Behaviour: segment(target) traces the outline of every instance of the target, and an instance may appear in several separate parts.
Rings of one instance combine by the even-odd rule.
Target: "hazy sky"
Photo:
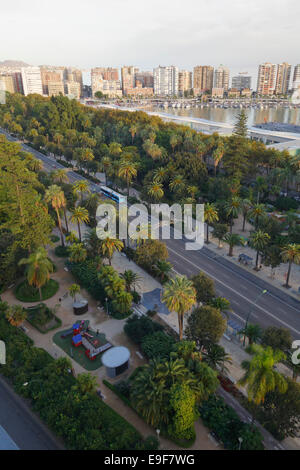
[[[0,60],[9,59],[18,59],[36,65],[46,64],[63,65],[72,65],[81,67],[135,65],[145,69],[151,69],[155,66],[172,64],[189,69],[198,64],[227,65],[233,73],[245,71],[255,74],[259,63],[263,61],[300,63],[300,0],[35,0],[15,0],[10,2],[2,2],[0,13],[1,22],[0,33]]]

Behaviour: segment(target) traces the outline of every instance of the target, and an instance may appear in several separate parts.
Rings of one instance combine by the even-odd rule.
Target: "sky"
[[[135,65],[145,70],[149,70],[158,65],[176,65],[182,69],[192,70],[194,65],[216,65],[223,64],[229,67],[232,75],[241,71],[256,76],[258,64],[267,61],[278,63],[286,61],[293,65],[300,62],[300,30],[299,26],[300,12],[300,0],[34,0],[15,0],[11,2],[3,2],[0,12],[1,25],[0,30],[0,61],[5,59],[22,60],[33,65],[68,65],[88,69],[95,66],[110,66]]]

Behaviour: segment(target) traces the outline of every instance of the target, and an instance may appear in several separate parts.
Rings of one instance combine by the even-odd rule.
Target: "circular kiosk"
[[[76,301],[73,304],[73,311],[75,315],[81,315],[87,312],[88,310],[88,301],[84,299],[80,299],[82,300]]]
[[[106,352],[102,355],[101,360],[103,364],[106,368],[106,372],[109,378],[113,378],[117,376],[129,368],[130,351],[125,347],[121,346],[117,346],[112,348]]]

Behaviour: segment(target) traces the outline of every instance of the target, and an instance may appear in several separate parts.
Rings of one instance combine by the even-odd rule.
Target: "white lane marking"
[[[169,247],[168,248],[169,252],[170,251],[198,269],[204,272],[209,276],[236,294],[262,311],[274,319],[295,332],[295,333],[300,334],[300,331],[297,330],[279,318],[274,315],[264,308],[256,304],[252,301],[226,284],[225,283],[209,273],[201,267],[197,265],[191,261],[175,251]]]
[[[233,273],[242,279],[250,283],[258,289],[260,288],[254,283],[256,282],[253,281],[248,279],[244,276],[238,272],[225,265],[222,265],[224,268]],[[288,305],[290,309],[291,308],[295,310],[299,313],[299,309],[298,309],[295,307],[280,299],[280,298],[268,291],[268,295],[269,295],[278,301],[285,305]],[[217,258],[213,257],[212,258],[203,252],[201,254],[211,261],[214,261],[219,264]],[[245,288],[242,286],[241,286],[241,287]]]

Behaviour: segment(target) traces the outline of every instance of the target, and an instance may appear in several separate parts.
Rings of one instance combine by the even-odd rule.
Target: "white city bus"
[[[102,193],[107,197],[113,200],[119,204],[121,204],[126,203],[126,199],[127,199],[125,196],[105,186],[101,186],[100,188]]]

